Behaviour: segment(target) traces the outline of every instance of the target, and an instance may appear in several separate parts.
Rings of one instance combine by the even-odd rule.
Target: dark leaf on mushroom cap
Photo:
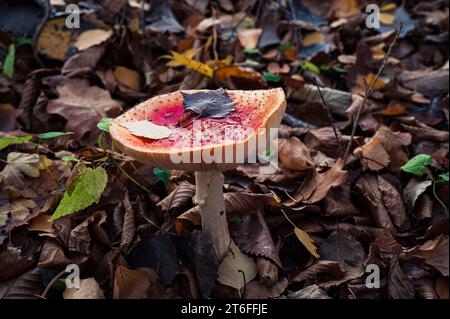
[[[204,117],[215,118],[222,118],[235,110],[235,106],[233,101],[224,89],[219,89],[214,91],[193,93],[192,94],[184,93],[182,91],[183,101],[183,106],[186,111],[190,111]]]

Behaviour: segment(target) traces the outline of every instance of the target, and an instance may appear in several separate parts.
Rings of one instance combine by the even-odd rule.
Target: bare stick
[[[366,88],[364,97],[362,102],[359,106],[355,117],[351,134],[350,139],[347,145],[346,150],[344,154],[343,161],[345,163],[351,149],[353,141],[359,121],[362,111],[368,99],[373,92],[375,85],[385,66],[390,55],[392,49],[397,41],[400,34],[403,28],[403,23],[401,23],[396,33],[395,37],[391,43],[380,67],[376,75],[370,84],[368,88]]]
[[[325,109],[326,110],[328,119],[333,129],[334,135],[339,148],[341,148],[341,145],[339,136],[336,128],[334,124],[330,110],[326,102],[319,85],[316,82],[315,84],[316,86],[321,99]]]

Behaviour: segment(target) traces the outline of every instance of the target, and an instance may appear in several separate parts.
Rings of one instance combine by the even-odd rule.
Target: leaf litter
[[[63,7],[56,4],[23,4],[10,1],[3,5],[0,20],[0,62],[3,67],[0,84],[0,298],[223,298],[230,295],[240,298],[336,299],[391,298],[448,298],[448,35],[448,2],[427,2],[384,3],[380,10],[381,28],[374,30],[364,27],[363,0],[338,0],[327,3],[288,1],[184,1],[172,2],[156,1],[150,6],[134,1],[107,6],[85,3],[88,14],[81,14],[81,30],[64,28]],[[224,118],[236,108],[226,91],[236,89],[262,89],[282,86],[289,104],[279,132],[277,172],[266,175],[260,173],[261,163],[241,165],[225,173],[224,198],[234,253],[218,262],[208,238],[202,238],[200,212],[192,199],[196,191],[192,173],[145,166],[118,152],[108,137],[110,119],[150,97],[178,90],[184,91],[184,109],[198,117]],[[57,284],[46,287],[57,274],[73,262],[92,276],[83,279],[79,290],[66,290]],[[153,139],[169,138],[172,128],[145,121],[126,124],[132,134]],[[376,290],[365,287],[365,269],[370,263],[380,267],[380,288]],[[375,88],[366,101],[358,124],[355,119],[369,84]],[[402,29],[387,60],[385,56],[401,23]],[[25,12],[18,25],[17,9]],[[209,92],[187,93],[193,90],[213,89]],[[49,8],[56,16],[40,14]],[[350,144],[346,160],[342,154]]]

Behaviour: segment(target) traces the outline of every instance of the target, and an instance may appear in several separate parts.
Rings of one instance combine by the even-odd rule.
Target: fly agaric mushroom
[[[110,134],[115,145],[124,152],[139,161],[157,167],[162,167],[195,172],[196,192],[193,202],[199,205],[202,223],[202,233],[209,237],[215,247],[217,259],[222,259],[228,251],[230,241],[223,194],[223,171],[230,169],[255,157],[259,151],[257,146],[264,145],[264,150],[275,137],[270,130],[279,126],[286,107],[285,95],[281,88],[276,89],[247,91],[235,90],[185,90],[154,97],[136,106],[112,121],[110,127]]]

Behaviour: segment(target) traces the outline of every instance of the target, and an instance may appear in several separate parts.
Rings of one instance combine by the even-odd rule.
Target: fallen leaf
[[[103,291],[97,281],[92,277],[91,278],[81,279],[79,288],[66,288],[63,293],[64,299],[105,299]]]
[[[287,168],[289,169],[302,171],[310,169],[314,166],[309,150],[303,143],[301,140],[296,137],[291,137],[288,139],[278,139],[278,154],[280,162]]]
[[[39,170],[39,166],[40,158],[38,154],[28,154],[16,152],[10,152],[7,157],[7,164],[4,168],[0,175],[0,182],[1,182],[7,185],[11,185],[20,186],[24,185],[25,176],[37,178],[40,175]]]
[[[163,287],[159,282],[155,271],[150,268],[146,268],[130,269],[119,265],[116,269],[114,277],[113,299],[149,299],[156,294],[157,296],[161,294],[160,291],[163,291]]]
[[[181,54],[173,51],[171,52],[172,56],[172,59],[180,64],[185,66],[193,70],[211,78],[213,77],[213,69],[209,66],[208,65],[192,59],[189,55]]]
[[[412,178],[405,187],[404,192],[406,198],[411,207],[414,207],[415,204],[420,195],[424,193],[428,187],[432,185],[432,181],[428,180],[422,181],[416,178]]]
[[[146,21],[150,23],[145,25],[145,28],[154,32],[158,32],[165,33],[165,32],[172,33],[179,33],[184,31],[184,28],[180,24],[173,13],[171,8],[166,2],[162,2],[151,6],[149,14],[146,17]]]
[[[364,145],[355,149],[353,153],[356,157],[360,157],[363,165],[364,170],[379,171],[389,166],[390,160],[389,155],[381,144],[379,138],[373,137]]]
[[[203,117],[216,118],[222,118],[235,110],[235,106],[233,100],[231,99],[226,91],[222,89],[217,89],[219,90],[205,92],[191,93],[187,93],[181,92],[183,97],[183,104],[184,110],[194,113]]]
[[[230,225],[230,234],[236,243],[243,252],[257,256],[260,256],[268,258],[275,262],[281,268],[281,261],[279,257],[278,250],[275,246],[270,232],[262,214],[259,210],[257,213],[246,217],[242,223],[238,224],[234,223]]]
[[[360,14],[358,0],[333,0],[332,3],[331,10],[333,17],[338,18],[347,18],[355,15]]]
[[[240,289],[245,286],[246,282],[249,282],[255,278],[257,274],[257,270],[256,265],[252,258],[249,257],[240,251],[240,250],[232,240],[231,242],[228,254],[226,255],[219,266],[218,272],[218,276],[217,280],[221,283],[228,286],[232,287],[236,289]]]
[[[175,245],[172,241],[170,234],[164,234],[162,235],[156,235],[151,238],[146,239],[134,248],[131,257],[130,264],[135,268],[150,268],[155,269],[163,285],[167,286],[171,285],[175,277],[180,270],[179,262]]]
[[[82,51],[99,44],[107,40],[112,36],[113,32],[109,30],[95,29],[91,29],[93,30],[88,30],[81,33],[78,37],[74,44],[75,47],[80,51]]]
[[[114,70],[114,75],[117,81],[121,84],[136,91],[140,91],[141,87],[140,80],[140,76],[138,72],[134,70],[121,66],[117,66]]]
[[[313,284],[297,291],[291,293],[286,296],[286,299],[331,299],[327,294],[325,290],[314,284]]]
[[[87,144],[97,141],[97,137],[99,133],[97,129],[97,123],[104,117],[114,117],[120,114],[122,110],[121,104],[112,98],[109,92],[96,86],[90,86],[89,82],[85,80],[75,79],[67,79],[63,85],[56,87],[60,98],[49,100],[47,107],[47,111],[52,114],[56,114],[60,115],[67,120],[65,127],[65,131],[70,132],[75,132],[74,137],[82,143]]]
[[[416,246],[405,252],[408,259],[411,262],[417,263],[419,266],[426,265],[437,271],[448,278],[449,272],[449,255],[448,236],[444,235],[440,235],[440,236],[432,240],[427,240],[424,244]]]
[[[41,281],[41,277],[42,269],[36,268],[26,272],[15,278],[5,281],[0,282],[0,299],[42,299],[38,296],[43,292],[44,288]]]
[[[395,20],[395,15],[390,13],[382,12],[381,12],[379,16],[379,19],[382,24],[386,25],[390,25],[394,24]]]
[[[316,44],[321,43],[325,41],[325,37],[323,33],[319,32],[314,32],[307,34],[303,39],[303,46],[306,47],[311,46]]]
[[[333,231],[325,241],[319,246],[318,251],[321,260],[334,261],[338,262],[342,268],[348,272],[346,279],[347,280],[360,277],[363,273],[363,265],[366,259],[366,255],[362,246],[358,240],[346,232],[340,230],[339,232]]]
[[[253,29],[239,29],[238,32],[238,38],[240,43],[244,49],[254,49],[257,47],[260,36],[262,32],[262,29],[258,29],[257,28]]]
[[[295,226],[294,231],[295,234],[298,239],[309,252],[316,258],[320,258],[319,254],[317,252],[317,248],[314,244],[310,236],[304,231],[297,227],[296,228]]]
[[[297,190],[295,196],[294,194],[294,199],[298,202],[306,203],[310,204],[315,203],[323,199],[332,188],[342,185],[346,180],[348,175],[347,171],[343,170],[343,164],[342,160],[338,160],[330,169],[323,173],[317,173],[316,170],[312,170],[311,177],[306,183]]]
[[[266,287],[265,283],[255,280],[248,283],[245,288],[245,292],[244,299],[269,299],[278,297],[284,292],[287,287],[288,283],[287,279],[283,279],[271,287]]]
[[[393,299],[414,299],[415,294],[414,289],[413,283],[411,281],[406,275],[401,267],[398,262],[398,259],[393,259],[390,266],[388,277],[389,278],[388,285],[388,289],[389,297]]]
[[[50,58],[62,61],[66,60],[68,56],[71,42],[72,33],[70,29],[66,28],[66,17],[61,17],[47,20],[42,29],[37,40],[37,49],[39,53],[44,54]]]
[[[62,199],[57,208],[49,220],[53,221],[64,216],[77,212],[86,208],[93,204],[98,202],[106,186],[108,178],[105,168],[99,167],[94,169],[90,168],[84,168],[76,178],[72,182],[64,194]]]
[[[171,129],[165,126],[157,125],[150,121],[146,120],[142,120],[138,121],[131,121],[120,124],[127,129],[133,135],[147,138],[152,139],[163,139],[169,137],[173,133]]]
[[[191,202],[195,194],[195,186],[186,181],[184,181],[179,184],[175,190],[174,190],[167,196],[156,205],[163,211],[167,212],[173,209],[185,207]]]

